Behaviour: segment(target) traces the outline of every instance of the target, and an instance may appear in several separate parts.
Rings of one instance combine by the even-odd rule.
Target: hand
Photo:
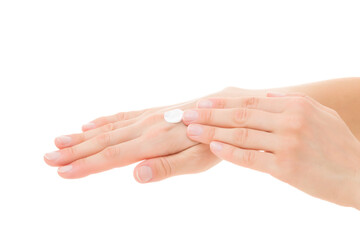
[[[186,127],[182,124],[171,124],[163,121],[163,112],[177,108],[184,109],[195,108],[196,100],[181,104],[118,114],[99,118],[83,126],[84,133],[66,135],[55,139],[55,144],[60,150],[45,155],[44,159],[47,164],[59,167],[58,172],[61,177],[68,178],[78,178],[110,169],[125,166],[143,160],[134,170],[134,176],[140,182],[158,181],[175,175],[201,172],[217,164],[221,160],[210,152],[208,146],[189,140],[186,135]],[[232,88],[228,88],[209,96],[231,96],[251,94],[254,92]]]
[[[212,98],[205,100],[205,105],[215,109],[197,109],[185,111],[183,121],[188,126],[187,134],[190,139],[201,143],[210,144],[211,151],[218,157],[242,166],[267,173],[313,196],[342,205],[360,208],[360,146],[359,142],[336,112],[305,96],[285,96],[269,93],[269,97],[235,98]]]

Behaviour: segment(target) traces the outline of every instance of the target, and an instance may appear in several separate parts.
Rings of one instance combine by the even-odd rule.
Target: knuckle
[[[111,142],[111,135],[107,132],[101,134],[96,137],[96,141],[99,146],[104,147],[109,146]]]
[[[112,147],[108,147],[103,150],[103,155],[106,160],[112,160],[116,159],[119,155],[120,152],[118,147],[114,146],[110,146]]]
[[[305,115],[301,114],[294,114],[290,116],[289,116],[286,123],[289,129],[293,131],[298,132],[304,129],[306,124],[306,120]]]
[[[254,164],[256,154],[255,151],[250,150],[246,150],[245,152],[244,150],[242,157],[242,161],[245,166],[250,167]]]
[[[159,167],[162,174],[162,177],[167,178],[173,175],[174,171],[174,167],[167,158],[163,157],[162,157],[158,159],[159,163]]]
[[[207,139],[211,141],[211,140],[216,139],[217,134],[216,132],[216,128],[212,127],[211,126],[208,130]]]
[[[226,104],[226,100],[222,98],[218,99],[217,99],[216,103],[217,107],[221,109],[225,108]]]
[[[121,121],[125,120],[125,113],[124,112],[120,112],[116,114],[115,117],[117,121]]]
[[[70,147],[66,149],[69,155],[74,156],[78,155],[77,154],[77,150],[76,147]]]
[[[244,97],[243,106],[245,108],[256,108],[258,106],[259,102],[259,98],[255,97],[246,97],[245,99]]]
[[[236,125],[242,125],[246,123],[249,117],[250,112],[249,111],[247,108],[238,108],[240,109],[235,109],[233,116],[233,120]]]
[[[204,111],[203,112],[203,117],[205,121],[205,122],[209,123],[213,121],[213,115],[212,110],[206,110]]]
[[[108,123],[110,124],[107,124],[101,127],[101,130],[104,132],[108,132],[114,130],[115,128],[113,123]]]
[[[303,112],[304,111],[309,110],[311,103],[309,99],[305,97],[295,97],[291,100],[291,104],[292,106],[295,110]]]
[[[234,132],[234,140],[237,144],[242,145],[243,145],[247,142],[249,133],[249,130],[245,128],[239,128],[241,129],[236,129]]]

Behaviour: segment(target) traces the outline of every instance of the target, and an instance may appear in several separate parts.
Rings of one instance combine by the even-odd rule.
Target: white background
[[[77,180],[66,180],[59,177],[54,169],[43,163],[43,154],[56,149],[52,140],[59,135],[79,132],[81,125],[97,117],[114,113],[182,102],[232,86],[244,88],[270,88],[341,77],[360,76],[360,43],[359,30],[360,16],[357,1],[186,1],[157,0],[99,1],[84,0],[40,1],[0,0],[0,103],[1,109],[0,130],[0,239],[360,239],[360,213],[354,209],[341,207],[309,196],[269,176],[224,162],[201,174],[182,176],[151,184],[139,184],[132,178],[133,165]]]

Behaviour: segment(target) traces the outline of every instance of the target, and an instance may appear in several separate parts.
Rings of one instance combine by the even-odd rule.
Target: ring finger
[[[278,143],[276,135],[272,133],[250,129],[244,128],[222,128],[204,125],[196,124],[190,124],[187,129],[187,134],[189,138],[195,141],[208,144],[212,141],[218,141],[230,144],[239,147],[247,149],[264,150],[268,152],[274,152],[277,148]]]

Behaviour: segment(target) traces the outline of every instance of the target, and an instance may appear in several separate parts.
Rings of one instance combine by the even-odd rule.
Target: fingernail
[[[152,169],[148,166],[144,165],[140,167],[137,171],[137,177],[140,182],[147,182],[151,180],[152,178]]]
[[[54,161],[58,159],[59,158],[61,154],[59,152],[55,151],[53,152],[47,153],[43,156],[48,160],[51,161]]]
[[[286,95],[286,94],[278,92],[268,92],[267,95],[267,97],[285,97]]]
[[[185,111],[183,115],[183,117],[184,121],[189,122],[197,120],[198,116],[199,115],[197,111],[191,110],[187,110],[189,111]]]
[[[199,125],[192,124],[188,126],[188,131],[189,135],[196,136],[198,136],[202,134],[203,130],[203,128]]]
[[[210,144],[210,148],[215,152],[220,152],[222,150],[223,146],[223,144],[219,142],[211,142]]]
[[[95,128],[95,123],[91,122],[85,124],[81,127],[86,130],[87,130]]]
[[[198,103],[198,108],[212,108],[213,104],[212,101],[208,100],[200,100]]]
[[[63,135],[64,136],[60,136],[56,138],[56,140],[59,144],[64,146],[69,145],[71,141],[71,137]]]
[[[58,172],[63,173],[70,171],[72,169],[72,165],[69,165],[65,166],[58,168]]]

